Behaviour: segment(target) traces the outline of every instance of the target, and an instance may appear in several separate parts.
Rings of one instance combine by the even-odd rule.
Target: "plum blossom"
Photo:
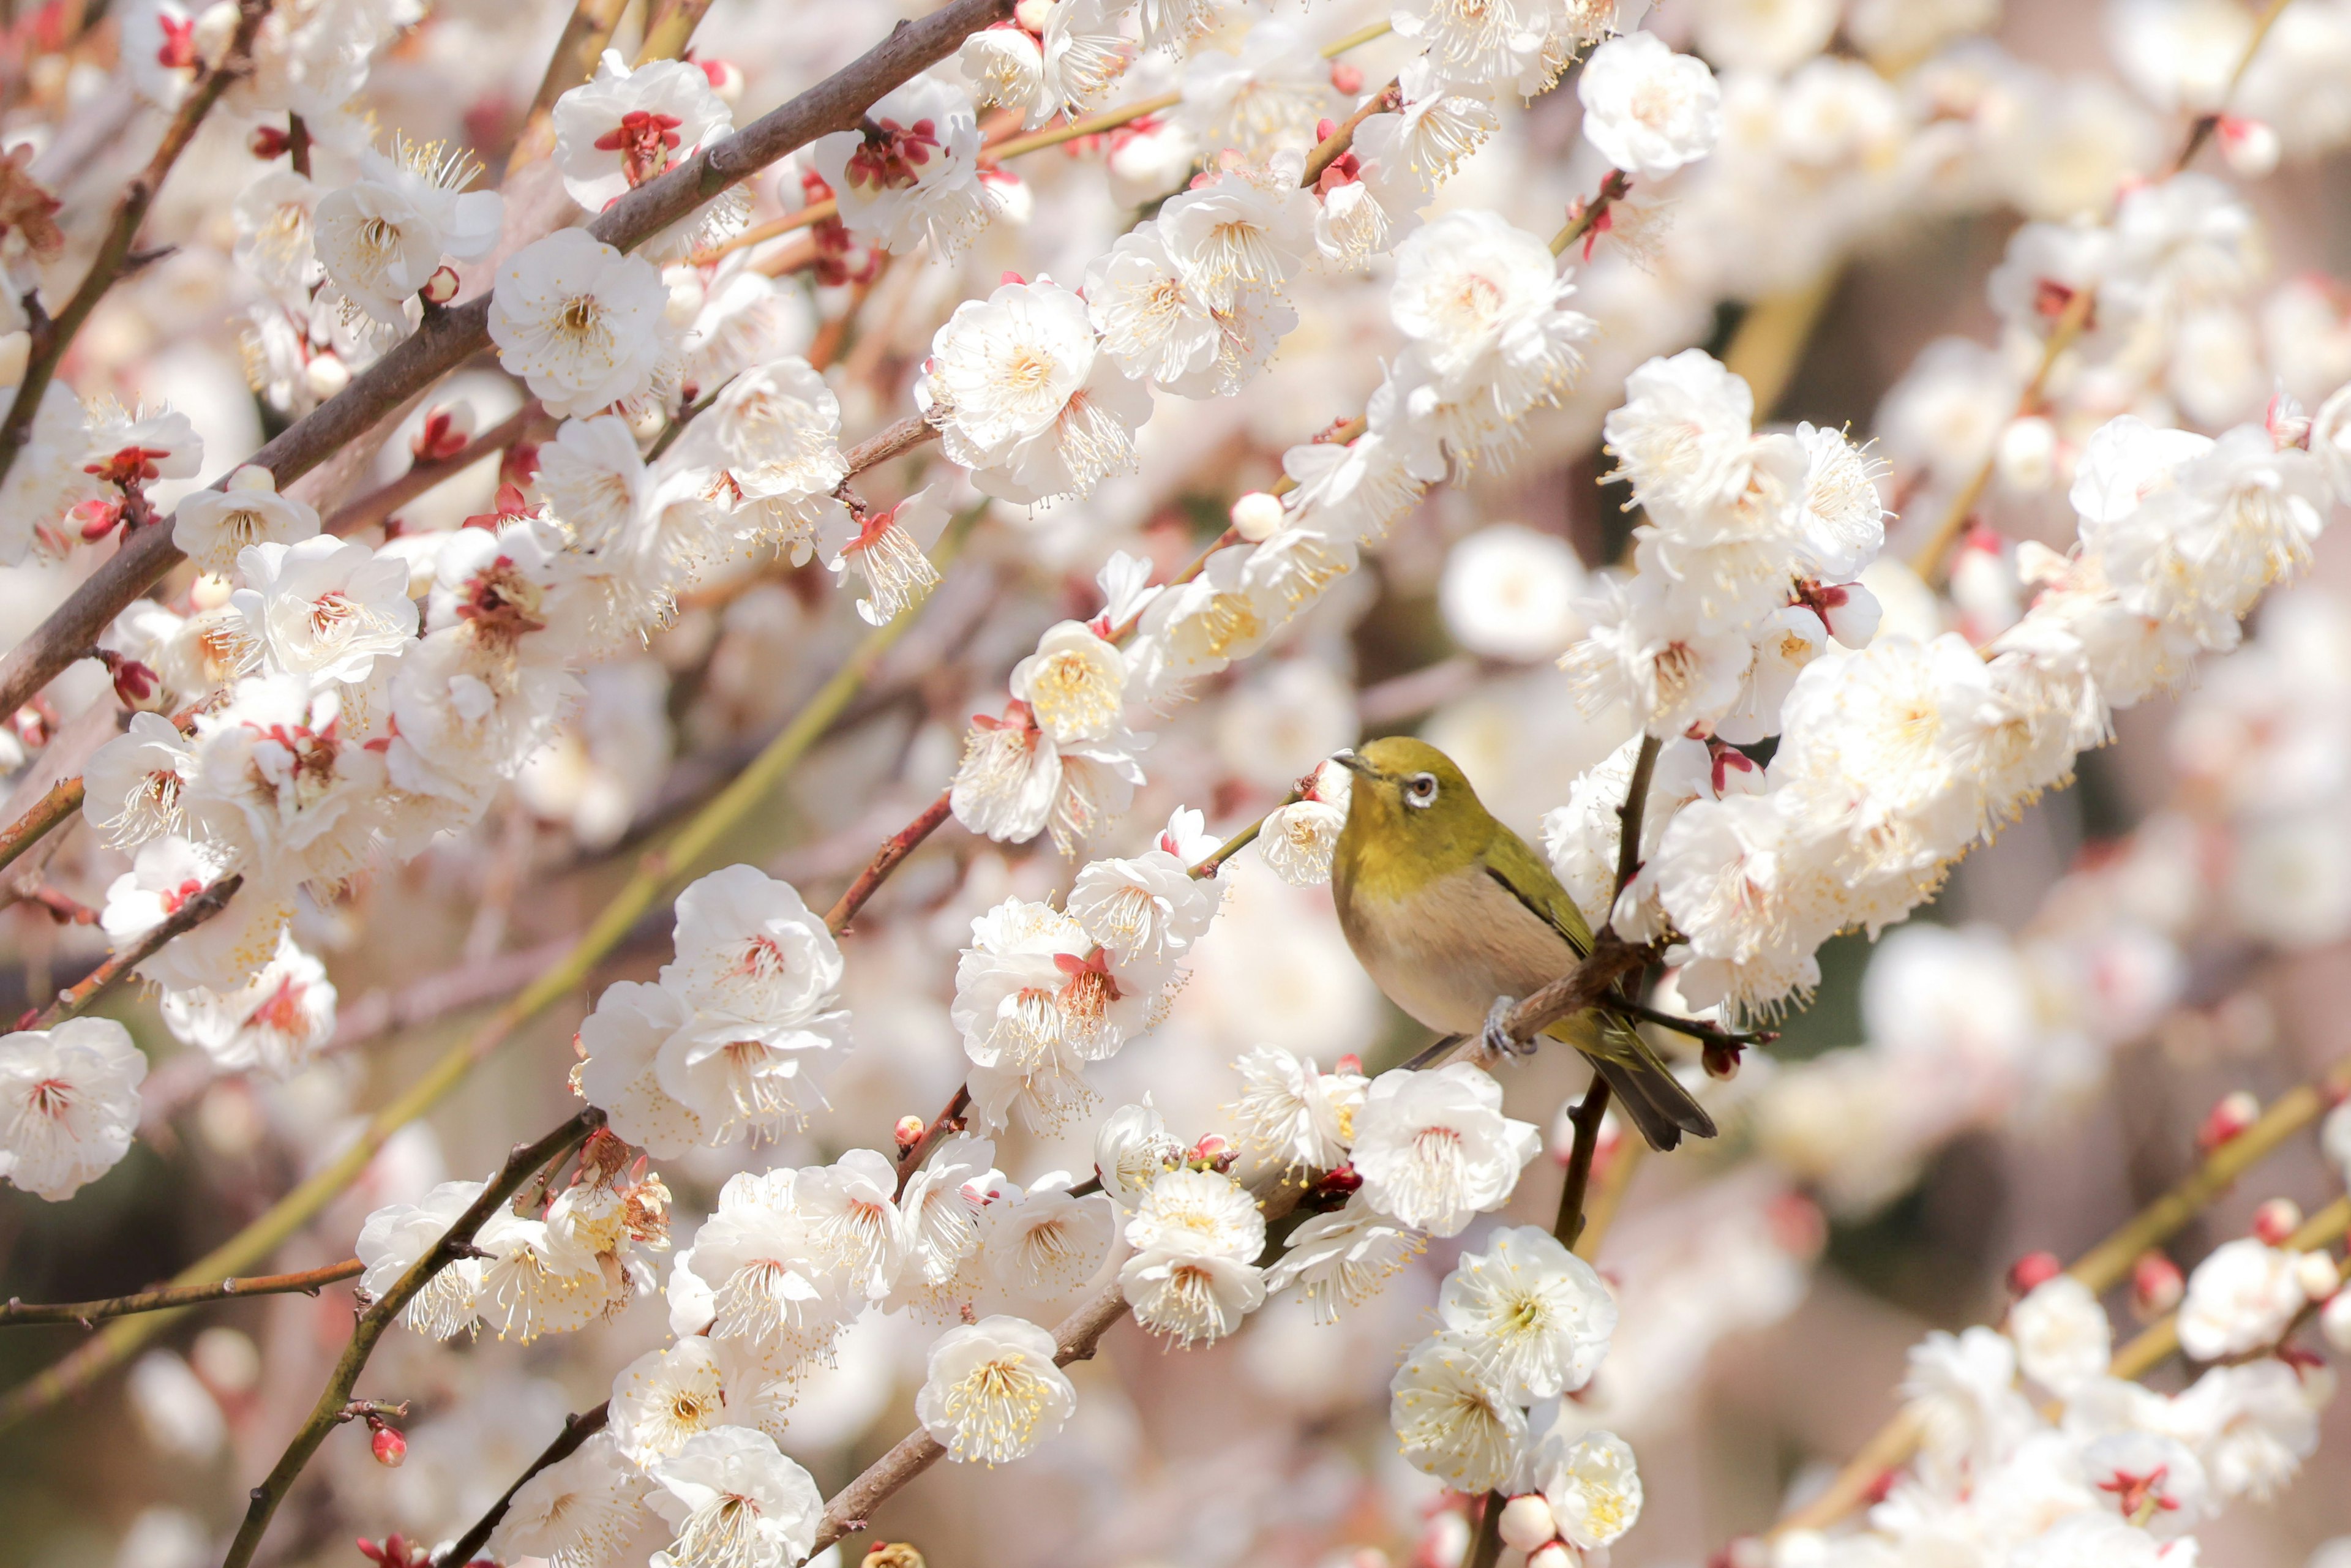
[[[1501,1086],[1474,1065],[1458,1062],[1430,1070],[1396,1069],[1372,1080],[1363,1108],[1356,1113],[1352,1161],[1363,1182],[1363,1195],[1369,1205],[1435,1237],[1458,1235],[1474,1214],[1499,1207],[1515,1188],[1520,1171],[1541,1146],[1538,1129],[1501,1115]]]
[[[1065,1425],[1076,1403],[1075,1388],[1055,1363],[1057,1348],[1051,1333],[1017,1316],[995,1315],[948,1331],[933,1343],[928,1354],[925,1380],[916,1398],[916,1417],[956,1462],[1006,1463],[1022,1457]]]
[[[139,1088],[148,1064],[120,1024],[108,1018],[84,1017],[64,1019],[44,1030],[21,1030],[0,1037],[0,1177],[50,1202],[61,1202],[112,1168],[129,1150],[140,1113]]]

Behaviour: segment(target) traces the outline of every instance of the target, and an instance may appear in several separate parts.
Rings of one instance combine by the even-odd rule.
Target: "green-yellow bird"
[[[1378,739],[1335,758],[1353,773],[1347,820],[1334,850],[1332,885],[1342,926],[1359,961],[1391,1000],[1424,1025],[1446,1034],[1479,1034],[1498,998],[1523,998],[1570,971],[1591,948],[1593,934],[1583,915],[1539,854],[1484,808],[1458,766],[1439,750],[1417,739],[1399,737]],[[1712,1137],[1715,1124],[1655,1051],[1625,1023],[1588,1011],[1552,1025],[1546,1033],[1573,1045],[1590,1060],[1653,1148],[1671,1150],[1685,1132]]]

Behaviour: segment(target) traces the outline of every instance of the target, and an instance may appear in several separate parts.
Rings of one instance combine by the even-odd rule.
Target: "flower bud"
[[[2339,1291],[2342,1282],[2341,1270],[2333,1257],[2325,1250],[2302,1253],[2296,1258],[2294,1270],[2296,1282],[2307,1299],[2314,1301],[2328,1301]]]
[[[1262,542],[1280,528],[1285,511],[1279,497],[1263,491],[1251,491],[1238,497],[1232,505],[1229,515],[1233,528],[1243,539],[1252,543]]]
[[[1542,1546],[1526,1557],[1526,1568],[1579,1568],[1579,1559],[1573,1547],[1563,1541],[1555,1540]]]
[[[894,1141],[902,1152],[912,1148],[920,1141],[928,1125],[920,1115],[909,1114],[899,1119],[894,1127]]]
[[[926,1568],[925,1559],[921,1552],[911,1543],[881,1542],[871,1547],[862,1560],[862,1568]]]
[[[445,306],[455,298],[459,287],[458,276],[453,267],[444,263],[429,277],[420,294],[428,305]]]
[[[1549,1503],[1540,1493],[1531,1492],[1512,1497],[1503,1505],[1499,1521],[1499,1533],[1504,1543],[1515,1550],[1530,1553],[1558,1537],[1558,1529]]]
[[[2276,1197],[2265,1201],[2257,1207],[2252,1221],[2252,1234],[2270,1247],[2281,1246],[2302,1225],[2303,1216],[2298,1205],[2289,1198]]]
[[[1358,1075],[1364,1074],[1364,1066],[1361,1057],[1353,1051],[1341,1056],[1334,1064],[1333,1071],[1338,1073]]]
[[[228,602],[235,591],[235,583],[225,576],[205,572],[197,574],[190,589],[191,602],[195,611],[202,612],[216,609]]]
[[[270,161],[286,154],[290,145],[290,140],[286,128],[265,124],[256,127],[248,138],[248,151],[256,160]]]
[[[2185,1293],[2184,1277],[2177,1265],[2160,1252],[2151,1249],[2142,1254],[2133,1266],[2131,1280],[2133,1313],[2142,1322],[2151,1320],[2177,1307]]]
[[[1015,22],[1022,28],[1033,35],[1042,35],[1051,12],[1053,0],[1019,0],[1013,12]]]
[[[2239,1090],[2223,1096],[2211,1109],[2198,1133],[2197,1145],[2199,1151],[2208,1155],[2246,1130],[2261,1114],[2261,1106],[2257,1098],[2248,1091]]]
[[[2216,135],[2224,161],[2233,173],[2243,179],[2259,180],[2274,171],[2280,160],[2281,141],[2274,130],[2264,121],[2247,118],[2222,116],[2216,124]]]
[[[741,68],[730,60],[714,58],[698,61],[715,95],[731,107],[739,101],[745,89],[747,78]]]
[[[2011,1294],[2021,1298],[2063,1271],[2062,1261],[2052,1252],[2042,1250],[2026,1253],[2014,1261],[2008,1271],[2007,1283]]]
[[[2022,494],[2038,494],[2049,488],[2056,476],[2057,435],[2053,425],[2045,418],[2032,414],[2011,421],[1999,436],[1996,450],[1997,469],[2003,486],[2011,491]]]
[[[398,1468],[404,1462],[407,1448],[404,1437],[400,1431],[371,1417],[371,1449],[376,1461],[386,1468]]]
[[[2339,1291],[2330,1298],[2319,1313],[2318,1323],[2322,1333],[2330,1344],[2338,1351],[2351,1353],[2351,1291]]]
[[[1343,95],[1354,95],[1362,90],[1364,78],[1361,68],[1347,62],[1332,62],[1330,72],[1332,84],[1334,89]]]
[[[305,388],[310,395],[323,402],[337,395],[349,385],[351,379],[350,372],[335,353],[322,352],[312,357],[305,366],[303,374]]]

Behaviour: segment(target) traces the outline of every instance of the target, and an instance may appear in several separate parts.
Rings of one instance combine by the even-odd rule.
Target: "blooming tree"
[[[0,1052],[0,1261],[27,1282],[0,1319],[92,1333],[0,1397],[0,1425],[30,1431],[119,1367],[141,1439],[179,1465],[235,1450],[217,1510],[156,1488],[119,1543],[121,1568],[240,1567],[351,1533],[378,1567],[731,1568],[1258,1557],[1437,1568],[1708,1559],[1737,1568],[2286,1561],[2241,1503],[2291,1507],[2350,1344],[2351,1056],[2260,1100],[2351,920],[2351,607],[2329,591],[2328,522],[2351,498],[2351,310],[2296,196],[2350,134],[2351,4],[2114,0],[2096,66],[1987,0],[1402,0],[1302,9],[1247,0],[957,0],[886,26],[858,8],[129,1],[99,16],[51,3],[0,31],[0,586],[16,609],[0,665],[0,925],[25,991]],[[1834,1223],[1844,1260],[1974,1144],[2080,1149],[2154,1083],[2201,1096],[2175,1185],[2136,1213],[2022,1180],[1997,1308],[1951,1292],[1869,1372],[1898,1408],[1850,1458],[1713,1502],[1673,1437],[1701,1419],[1713,1347],[1792,1325]],[[1345,954],[1323,889],[1351,811],[1347,746],[1407,726],[1450,751],[1499,817],[1528,832],[1589,927],[1572,967],[1466,1038],[1410,1035]],[[1597,1079],[1542,1031],[1593,1009],[1664,1052],[1720,1134],[1646,1167]],[[203,1217],[170,1284],[82,1301],[161,1273],[128,1195],[180,1187]],[[2316,1128],[2301,1193],[2215,1207],[2264,1157]],[[1871,1345],[1790,1354],[1789,1406],[1832,1399]],[[1866,397],[1829,390],[1810,341],[1886,362]],[[2122,809],[2131,817],[2061,871],[2060,827]],[[2000,252],[1972,273],[1918,237],[1963,232]]]

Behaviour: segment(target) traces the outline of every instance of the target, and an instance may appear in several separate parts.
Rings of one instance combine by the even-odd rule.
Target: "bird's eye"
[[[1410,805],[1425,808],[1434,803],[1437,794],[1437,780],[1433,774],[1423,772],[1411,777],[1405,783],[1405,798]]]

